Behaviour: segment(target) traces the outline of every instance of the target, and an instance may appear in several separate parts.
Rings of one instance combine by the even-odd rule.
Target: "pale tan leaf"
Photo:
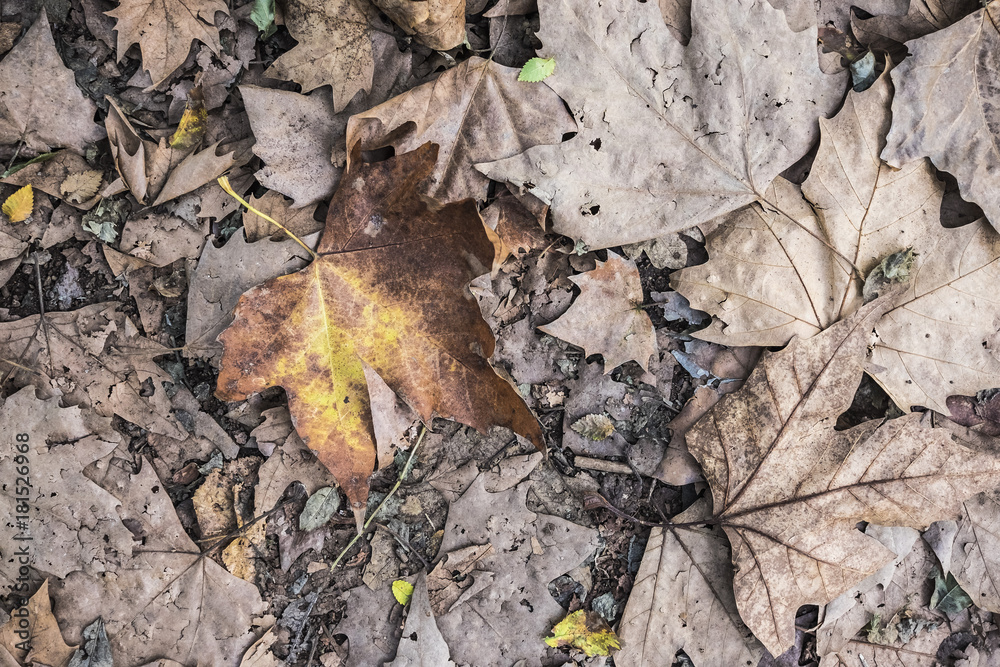
[[[279,192],[269,191],[261,197],[251,196],[249,202],[254,208],[279,222],[287,229],[300,238],[321,230],[324,223],[314,220],[315,206],[294,209]],[[274,242],[289,238],[286,233],[252,211],[246,210],[243,214],[243,223],[247,241],[252,243],[270,237]]]
[[[671,664],[680,649],[703,665],[756,665],[763,653],[763,648],[740,619],[731,585],[733,572],[728,545],[720,532],[707,527],[661,528],[652,529],[619,629],[623,647],[615,656],[615,663],[621,667],[658,667]],[[708,501],[700,500],[686,511],[672,519],[673,523],[695,522],[709,518],[711,511]]]
[[[1000,226],[1000,156],[997,149],[997,136],[1000,131],[1000,86],[996,83],[1000,69],[1000,34],[996,25],[1000,18],[1000,6],[993,2],[953,25],[908,43],[907,47],[913,55],[894,69],[892,76],[897,91],[892,106],[893,122],[882,157],[894,167],[918,158],[927,157],[938,167],[956,177],[963,198],[979,205],[995,228]]]
[[[48,159],[25,166],[2,180],[2,182],[21,186],[30,184],[36,189],[69,202],[77,208],[85,209],[89,207],[81,204],[94,197],[100,185],[102,177],[101,173],[93,170],[84,158],[71,150],[66,149],[57,152]],[[89,187],[80,192],[75,198],[72,191],[63,191],[62,186],[69,178],[74,177],[83,179],[94,186],[92,193]]]
[[[388,16],[408,34],[413,35],[417,42],[435,50],[444,51],[460,46],[466,39],[465,21],[466,7],[466,0],[373,0],[374,4],[384,11]]]
[[[602,354],[604,358],[604,369],[606,373],[632,359],[647,371],[650,357],[657,353],[655,330],[647,313],[640,308],[643,297],[638,270],[634,262],[609,252],[607,262],[598,262],[595,270],[568,278],[580,287],[581,292],[567,312],[554,322],[538,327],[539,330],[583,348],[587,354]]]
[[[59,186],[60,193],[66,201],[72,204],[79,204],[94,198],[102,182],[102,173],[94,169],[70,174]]]
[[[883,566],[895,556],[886,547],[855,529],[858,521],[921,528],[936,520],[955,515],[962,499],[1000,483],[1000,459],[972,451],[955,442],[947,430],[926,427],[917,413],[884,422],[867,422],[845,431],[834,430],[838,415],[848,408],[858,382],[872,327],[889,305],[880,299],[810,340],[796,340],[781,352],[766,353],[741,390],[714,407],[687,435],[690,451],[702,465],[713,494],[715,517],[731,541],[736,572],[735,595],[742,619],[774,656],[783,652],[794,640],[794,615],[801,604],[826,604]]]
[[[646,240],[691,227],[761,198],[772,180],[806,153],[817,136],[816,118],[831,113],[841,101],[844,77],[823,75],[817,62],[815,27],[792,33],[782,14],[763,1],[703,0],[692,5],[692,39],[685,49],[671,35],[655,3],[582,4],[563,1],[540,4],[542,57],[555,57],[557,70],[546,82],[565,100],[580,124],[579,133],[566,143],[536,147],[513,158],[479,165],[486,175],[522,186],[552,207],[554,230],[599,248]]]
[[[373,10],[367,0],[291,0],[283,5],[286,27],[299,44],[277,58],[264,75],[294,81],[301,85],[303,94],[325,85],[332,85],[334,110],[342,110],[359,91],[367,91],[371,88],[374,69],[372,50],[371,25]]]
[[[152,205],[158,205],[193,191],[205,184],[212,182],[235,164],[234,152],[228,152],[221,155],[217,155],[218,141],[199,152],[190,154],[171,169],[161,190]]]
[[[964,502],[958,531],[952,552],[952,573],[977,607],[1000,614],[1000,507],[995,493],[983,493]]]
[[[61,667],[68,663],[76,648],[66,644],[60,632],[58,624],[52,613],[49,595],[48,578],[29,599],[21,598],[28,604],[17,604],[12,617],[0,629],[0,646],[21,660],[33,664],[41,663]],[[29,645],[31,650],[23,649]],[[18,550],[11,550],[16,554]]]
[[[215,12],[229,13],[226,4],[220,0],[124,0],[117,8],[104,13],[118,20],[114,27],[117,33],[117,52],[120,60],[132,44],[139,43],[143,66],[149,73],[155,88],[185,62],[194,40],[200,41],[218,55],[220,51],[219,31],[215,24]]]
[[[0,144],[13,144],[23,139],[28,148],[40,153],[59,147],[68,147],[82,153],[86,146],[103,138],[105,132],[92,121],[97,106],[77,88],[72,71],[64,65],[55,45],[43,7],[38,18],[21,40],[0,62]]]
[[[347,131],[347,146],[359,140],[365,150],[392,145],[398,154],[415,149],[429,141],[439,145],[440,159],[426,189],[427,194],[448,202],[466,198],[485,199],[489,180],[473,167],[476,162],[513,156],[534,146],[559,142],[564,133],[573,131],[576,127],[558,96],[546,85],[529,85],[517,81],[518,69],[506,67],[478,57],[473,57],[439,76],[436,80],[413,89],[374,108],[351,117]]]
[[[888,52],[897,62],[909,55],[904,43],[950,26],[982,6],[978,0],[910,0],[907,13],[903,15],[876,15],[866,19],[860,19],[854,11],[851,16],[852,32],[859,42],[873,50],[878,49]]]

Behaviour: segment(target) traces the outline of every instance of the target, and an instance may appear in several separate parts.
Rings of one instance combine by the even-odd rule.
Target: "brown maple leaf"
[[[418,194],[417,187],[433,170],[438,150],[432,143],[384,162],[369,164],[360,162],[360,146],[355,144],[347,170],[331,203],[317,259],[301,272],[271,280],[241,296],[233,324],[219,336],[224,348],[218,385],[220,399],[237,400],[276,384],[285,388],[298,432],[342,485],[358,516],[362,515],[377,454],[364,365],[368,365],[427,422],[435,413],[483,429],[493,424],[507,426],[544,448],[540,427],[512,386],[495,374],[487,360],[494,350],[494,338],[467,286],[475,276],[489,271],[495,252],[471,199],[443,206]]]
[[[712,490],[715,521],[725,529],[733,550],[735,596],[740,613],[749,628],[774,656],[793,644],[795,611],[803,604],[826,604],[894,558],[888,548],[855,529],[860,520],[882,525],[924,528],[933,521],[957,516],[962,500],[1000,483],[1000,459],[991,454],[974,452],[957,443],[946,429],[926,428],[919,413],[887,421],[868,421],[846,431],[835,431],[837,416],[850,407],[874,324],[889,306],[887,299],[880,299],[810,340],[797,340],[779,353],[766,353],[741,390],[715,406],[687,435],[690,451],[700,462]]]

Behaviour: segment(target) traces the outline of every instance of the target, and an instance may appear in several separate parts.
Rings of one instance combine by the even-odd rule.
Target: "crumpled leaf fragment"
[[[466,0],[372,0],[374,4],[387,14],[392,21],[402,28],[404,32],[414,36],[415,41],[432,49],[444,51],[460,46],[466,39],[465,19],[466,9]]]
[[[621,645],[619,639],[603,618],[597,613],[580,609],[570,614],[552,628],[552,636],[544,638],[545,643],[553,647],[561,647],[566,646],[582,650],[588,657],[601,656],[610,656],[612,650],[620,649]]]

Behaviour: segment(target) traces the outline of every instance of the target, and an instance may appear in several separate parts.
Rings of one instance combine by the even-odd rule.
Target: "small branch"
[[[407,476],[411,468],[415,454],[427,432],[427,428],[423,426],[416,443],[410,451],[409,457],[395,484],[364,524],[362,529],[347,545],[340,553],[330,567],[331,572],[335,570],[346,554],[365,533],[388,500],[393,496]]]

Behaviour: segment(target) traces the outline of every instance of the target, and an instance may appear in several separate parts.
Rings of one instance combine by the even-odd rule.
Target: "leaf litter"
[[[3,620],[14,630],[20,608],[36,619],[30,657],[3,643],[5,664],[281,664],[526,664],[600,664],[586,630],[544,643],[563,618],[619,632],[615,664],[991,664],[999,654],[995,621],[996,435],[993,398],[999,318],[991,287],[997,256],[990,147],[995,141],[994,4],[925,0],[818,4],[695,1],[584,6],[577,2],[303,3],[122,3],[116,8],[88,0],[72,11],[0,7],[8,44],[0,64],[0,198],[30,185],[34,201],[0,220],[0,355],[4,433],[30,432],[32,557],[25,591],[7,559]],[[285,327],[282,343],[306,332],[305,351],[338,351],[359,388],[337,413],[364,417],[363,457],[350,465],[315,452],[315,433],[343,442],[345,432],[303,410],[299,375],[266,372],[269,334],[245,320],[273,321],[273,302],[233,308],[239,300],[331,265],[354,283],[341,322],[343,345],[314,345],[320,327]],[[441,237],[415,251],[373,240],[462,209],[464,242],[448,284]],[[228,327],[256,360],[229,375],[253,388],[227,404],[219,398],[220,333]],[[474,383],[448,385],[449,357],[411,355],[416,340],[479,369]],[[851,62],[869,63],[875,83],[842,99]],[[349,254],[381,253],[373,278],[352,274]],[[227,170],[233,191],[262,213],[244,212],[214,181]],[[392,597],[393,581],[417,587],[407,608]],[[327,227],[303,248],[263,215],[303,237]],[[12,516],[26,502],[2,493]]]

